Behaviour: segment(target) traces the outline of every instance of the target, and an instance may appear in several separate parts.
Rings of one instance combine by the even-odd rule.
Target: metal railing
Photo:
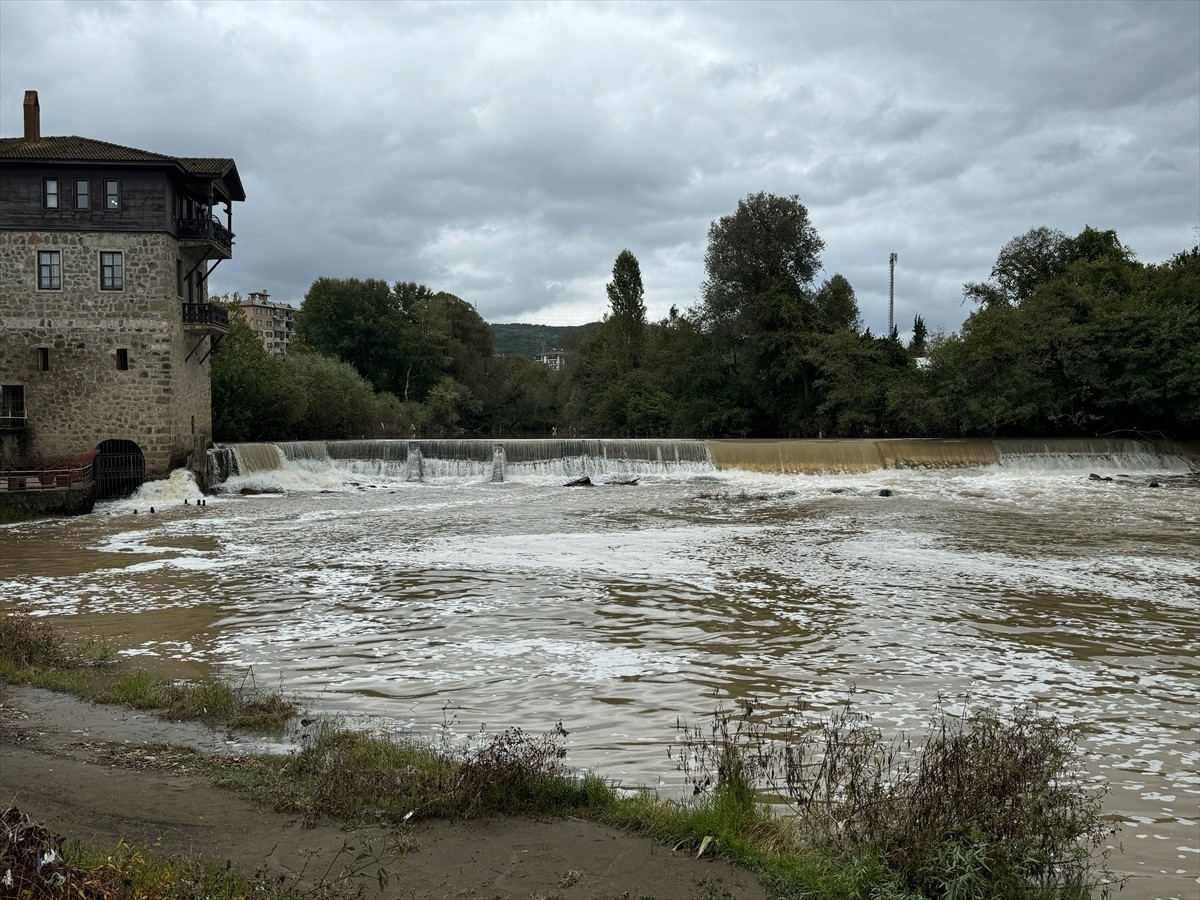
[[[79,460],[69,463],[55,464],[44,467],[26,469],[0,470],[0,491],[10,492],[21,491],[71,490],[86,487],[92,482],[94,474],[93,463],[96,455],[94,451]]]

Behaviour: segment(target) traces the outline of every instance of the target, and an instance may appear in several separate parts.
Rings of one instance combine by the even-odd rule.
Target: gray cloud
[[[710,4],[266,2],[107,3],[0,2],[0,132],[18,134],[22,91],[40,90],[45,134],[79,134],[161,152],[235,157],[249,197],[235,212],[236,255],[212,276],[215,290],[269,290],[276,298],[298,301],[312,280],[323,275],[417,280],[471,300],[487,320],[580,323],[601,317],[612,261],[626,247],[640,257],[652,316],[698,299],[708,225],[754,191],[800,195],[825,242],[825,275],[842,272],[857,289],[865,323],[881,332],[887,323],[887,253],[898,251],[896,319],[903,331],[919,311],[933,328],[956,329],[969,310],[961,304],[961,282],[985,277],[1001,245],[1040,224],[1076,233],[1084,224],[1113,229],[1147,261],[1158,261],[1189,245],[1200,217],[1200,20],[1194,3],[714,3]]]

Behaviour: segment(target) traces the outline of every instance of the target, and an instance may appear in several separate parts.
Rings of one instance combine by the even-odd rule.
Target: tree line
[[[1040,226],[1005,244],[987,279],[963,286],[972,311],[957,334],[931,335],[918,314],[909,343],[863,329],[853,287],[838,273],[819,281],[823,243],[798,196],[749,195],[710,226],[700,300],[694,307],[648,322],[639,261],[627,248],[615,258],[603,318],[574,332],[561,374],[527,357],[495,355],[489,327],[466,300],[410,282],[319,278],[309,289],[297,317],[297,341],[285,358],[269,357],[238,313],[213,360],[214,434],[220,440],[429,435],[687,437],[1085,436],[1131,430],[1194,437],[1200,428],[1200,247],[1193,247],[1160,264],[1143,265],[1113,232],[1087,228],[1074,237]]]

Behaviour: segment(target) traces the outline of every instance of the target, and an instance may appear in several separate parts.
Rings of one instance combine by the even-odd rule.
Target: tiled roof
[[[185,170],[192,174],[217,176],[225,174],[233,164],[233,160],[226,158],[202,158],[180,157],[178,161]]]
[[[0,138],[0,158],[39,161],[82,161],[171,163],[178,161],[173,157],[77,136],[44,137],[37,141],[28,141],[23,138]]]

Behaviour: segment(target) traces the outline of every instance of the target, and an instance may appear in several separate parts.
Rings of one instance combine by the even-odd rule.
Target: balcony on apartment
[[[186,248],[203,249],[210,258],[228,259],[232,257],[233,233],[213,215],[209,214],[190,218],[183,217],[177,218],[177,229],[180,245]]]

